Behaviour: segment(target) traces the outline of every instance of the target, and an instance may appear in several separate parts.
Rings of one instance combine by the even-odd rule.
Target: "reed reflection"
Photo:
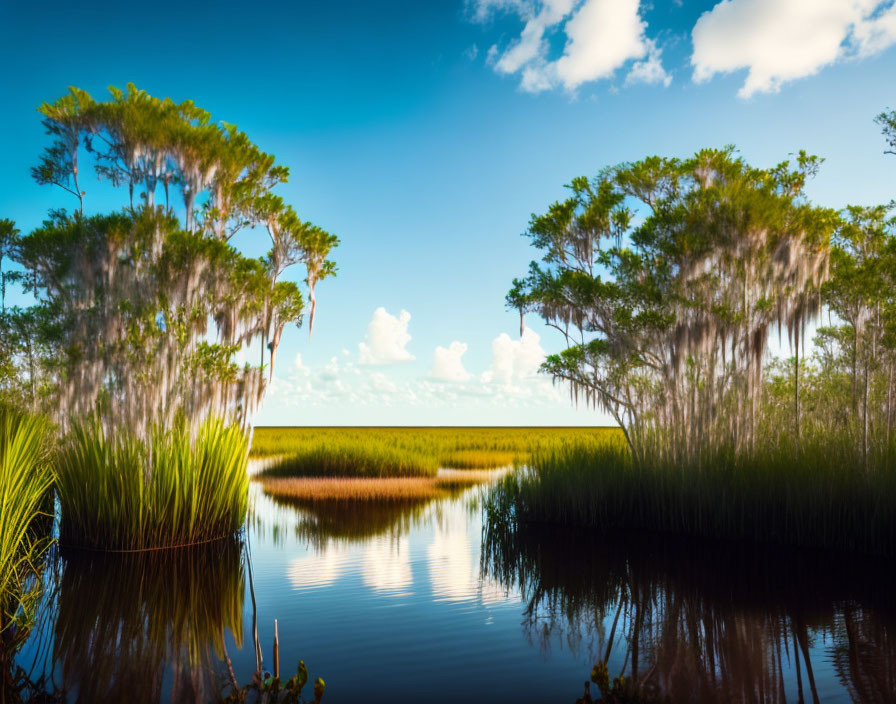
[[[443,497],[415,500],[319,500],[288,498],[261,493],[257,494],[250,516],[255,534],[272,540],[278,546],[288,534],[320,550],[334,541],[342,544],[367,542],[370,538],[383,537],[398,538],[406,535],[414,528],[439,515],[443,506],[463,492],[457,492]]]
[[[157,702],[166,694],[171,701],[205,701],[213,698],[220,689],[220,659],[226,657],[225,633],[228,629],[239,647],[242,640],[242,610],[244,594],[243,552],[240,541],[233,539],[192,548],[119,555],[83,553],[67,554],[60,587],[55,637],[54,657],[61,672],[63,690],[76,694],[76,702]]]
[[[690,542],[667,537],[606,535],[599,538],[543,526],[528,526],[516,531],[493,515],[484,528],[482,570],[509,588],[519,588],[526,601],[526,628],[531,638],[547,647],[558,638],[596,663],[595,674],[608,665],[610,678],[625,675],[624,694],[634,701],[767,702],[818,701],[833,692],[860,702],[896,701],[896,606],[893,602],[894,573],[889,566],[856,558]]]

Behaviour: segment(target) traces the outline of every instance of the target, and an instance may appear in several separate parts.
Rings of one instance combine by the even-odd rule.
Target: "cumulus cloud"
[[[464,369],[462,358],[468,348],[468,344],[457,341],[452,341],[448,348],[437,346],[434,353],[433,364],[429,377],[436,380],[455,382],[462,382],[467,380],[472,376]]]
[[[716,74],[748,69],[748,75],[738,94],[745,98],[759,92],[775,92],[786,82],[815,74],[822,68],[845,58],[866,56],[881,51],[896,42],[896,4],[891,0],[760,0],[723,0],[701,16],[692,31],[693,51],[691,60],[695,82],[706,81]]]
[[[513,339],[506,333],[501,334],[492,341],[492,361],[490,369],[482,375],[482,381],[489,383],[497,383],[506,385],[534,377],[545,358],[545,351],[540,344],[540,336],[528,327],[520,339]]]
[[[488,61],[497,72],[508,75],[519,74],[522,90],[538,92],[560,86],[571,91],[588,82],[612,77],[617,70],[629,61],[636,60],[626,82],[668,83],[671,79],[662,65],[661,50],[645,34],[647,25],[640,16],[640,0],[475,0],[473,16],[477,21],[485,21],[498,12],[514,13],[525,22],[521,34],[500,50],[496,44],[489,49]],[[551,39],[555,34],[565,41],[561,56],[551,56]]]
[[[500,409],[510,406],[539,408],[569,405],[566,395],[538,370],[546,355],[538,334],[527,328],[518,340],[503,332],[492,340],[490,364],[486,370],[475,374],[469,372],[462,361],[470,348],[467,343],[455,340],[446,347],[436,346],[429,374],[409,377],[389,367],[370,367],[338,354],[316,365],[307,364],[300,353],[273,380],[268,395],[275,407],[360,408],[409,407],[434,409],[470,406]],[[405,312],[395,318],[380,308],[374,315],[373,327],[392,330],[391,340],[397,336],[392,328],[405,326],[409,317]],[[381,333],[369,334],[361,355],[362,360],[396,358],[397,354],[387,355],[384,351],[389,345],[375,343]],[[406,342],[402,337],[399,341],[401,349]],[[392,320],[387,326],[384,316]]]
[[[650,84],[656,84],[661,83],[667,87],[671,82],[672,78],[670,74],[666,72],[661,63],[661,51],[653,40],[647,40],[647,56],[642,60],[634,63],[626,79],[627,84],[642,82]]]
[[[359,363],[365,365],[386,365],[401,362],[413,361],[415,357],[405,348],[412,338],[407,329],[412,315],[403,309],[397,317],[390,314],[382,307],[378,307],[375,311],[367,329],[365,340],[359,344]]]

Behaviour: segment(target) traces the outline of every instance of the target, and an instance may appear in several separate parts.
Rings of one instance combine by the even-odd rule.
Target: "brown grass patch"
[[[442,497],[451,491],[491,481],[497,477],[498,473],[486,471],[458,471],[442,470],[437,477],[370,478],[316,477],[263,477],[259,479],[265,493],[276,498],[304,501],[419,501]]]
[[[306,477],[284,478],[266,478],[260,480],[265,492],[275,497],[300,500],[343,501],[411,501],[431,499],[441,495],[441,490],[435,479],[429,478],[312,478]]]

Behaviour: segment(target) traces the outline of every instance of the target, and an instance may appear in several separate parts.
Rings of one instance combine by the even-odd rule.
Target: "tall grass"
[[[700,463],[672,463],[649,457],[636,464],[626,449],[614,443],[596,447],[571,446],[537,451],[528,468],[501,483],[491,495],[490,512],[497,521],[566,524],[606,530],[642,530],[896,555],[896,464],[883,458],[865,465],[840,438],[820,437],[758,446],[751,454],[720,450]]]
[[[617,428],[438,427],[434,428],[312,427],[291,428],[275,427],[261,427],[255,429],[251,451],[254,457],[284,456],[279,476],[432,476],[438,468],[473,469],[492,469],[527,459],[532,451],[539,448],[577,443],[592,443],[622,435]]]
[[[16,619],[22,609],[33,603],[37,593],[36,587],[30,585],[37,572],[37,562],[50,543],[49,531],[39,524],[41,518],[47,519],[53,475],[47,465],[47,443],[49,424],[44,418],[23,415],[4,409],[0,414],[0,633]]]
[[[421,453],[373,443],[363,444],[351,444],[341,443],[336,445],[319,442],[304,447],[270,465],[259,474],[264,477],[357,477],[374,478],[397,477],[434,477],[439,467],[434,458]]]
[[[210,419],[202,424],[195,434],[182,422],[171,429],[154,428],[146,441],[124,428],[109,434],[96,420],[76,426],[63,443],[56,469],[57,489],[61,506],[60,541],[65,546],[102,550],[139,550],[190,545],[228,536],[240,529],[245,518],[248,500],[247,439],[239,429]]]

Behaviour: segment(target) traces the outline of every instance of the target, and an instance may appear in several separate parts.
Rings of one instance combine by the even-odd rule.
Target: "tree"
[[[863,457],[867,458],[873,427],[872,390],[875,374],[884,371],[887,378],[887,429],[891,423],[893,400],[894,337],[896,333],[896,296],[893,292],[896,285],[896,225],[891,206],[849,206],[844,210],[842,223],[834,233],[832,256],[832,277],[824,286],[824,303],[841,324],[823,332],[827,338],[837,343],[834,353],[843,356],[851,378],[850,406],[860,441]]]
[[[24,285],[38,300],[57,335],[54,351],[63,362],[56,371],[62,418],[101,409],[108,422],[143,429],[156,422],[169,423],[180,413],[196,421],[211,413],[247,424],[265,389],[265,348],[269,351],[267,375],[270,379],[284,326],[301,323],[305,302],[297,284],[280,278],[294,265],[304,265],[313,316],[316,284],[336,272],[329,255],[337,238],[304,220],[273,191],[290,173],[231,124],[211,122],[211,116],[191,103],[157,99],[129,84],[124,92],[110,87],[111,99],[101,103],[75,87],[56,102],[40,106],[47,132],[54,138],[32,173],[38,183],[55,185],[77,198],[77,212],[53,211],[43,225],[16,243],[15,258],[30,272]],[[118,188],[128,187],[123,209],[109,214],[86,215],[86,195],[78,181],[83,164],[92,164],[98,178]],[[271,246],[264,258],[247,258],[230,243],[242,231],[267,232]],[[238,365],[234,358],[254,344],[261,346],[260,366]]]
[[[835,212],[811,206],[803,193],[805,181],[817,171],[819,160],[800,152],[795,164],[785,162],[771,169],[755,169],[746,164],[732,148],[702,151],[687,160],[654,157],[604,170],[595,179],[577,178],[570,184],[571,196],[531,219],[528,234],[543,258],[531,264],[527,278],[515,281],[507,302],[522,313],[535,312],[564,335],[568,348],[548,358],[543,368],[557,380],[569,382],[573,397],[608,411],[621,426],[637,460],[649,452],[696,460],[709,449],[722,447],[749,448],[755,440],[764,355],[770,330],[785,329],[798,350],[807,322],[819,311],[821,286],[828,276],[829,238],[838,218]]]
[[[886,154],[892,154],[896,155],[896,110],[889,110],[881,113],[875,118],[875,122],[880,125],[888,147],[884,152]]]

